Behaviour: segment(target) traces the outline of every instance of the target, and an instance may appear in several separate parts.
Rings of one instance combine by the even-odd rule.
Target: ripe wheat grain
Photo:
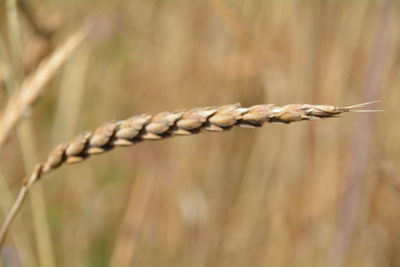
[[[242,107],[238,104],[227,105],[220,107],[212,107],[196,108],[185,111],[162,112],[154,116],[143,114],[124,120],[106,123],[92,132],[87,132],[79,135],[71,141],[62,143],[55,148],[48,156],[46,160],[37,164],[29,178],[24,181],[17,199],[5,220],[0,230],[0,251],[2,247],[9,228],[23,203],[29,188],[45,174],[59,167],[64,163],[78,163],[93,155],[103,153],[112,149],[117,146],[130,146],[145,140],[159,140],[174,136],[184,136],[196,134],[202,132],[220,132],[228,130],[235,126],[250,128],[260,127],[267,122],[271,123],[275,122],[286,123],[316,119],[335,117],[342,113],[351,111],[355,112],[370,111],[355,109],[376,102],[375,101],[347,107],[338,107],[326,105],[292,104],[280,107],[270,104],[253,106],[248,108]]]

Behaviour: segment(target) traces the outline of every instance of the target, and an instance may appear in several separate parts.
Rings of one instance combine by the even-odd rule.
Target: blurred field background
[[[343,118],[283,125],[267,125],[260,129],[237,129],[221,134],[203,134],[191,137],[173,138],[160,142],[147,142],[131,148],[122,148],[90,159],[83,163],[60,168],[35,185],[12,230],[0,259],[4,266],[183,266],[216,266],[220,267],[253,266],[331,266],[395,267],[400,265],[400,61],[400,1],[392,0],[317,1],[281,0],[250,1],[228,0],[116,0],[78,1],[56,0],[18,1],[16,11],[12,0],[0,1],[0,106],[4,107],[12,88],[37,67],[38,62],[93,16],[100,14],[90,35],[53,79],[40,100],[9,141],[0,157],[0,222],[9,209],[24,176],[28,175],[36,161],[44,158],[55,145],[87,129],[92,129],[108,120],[123,119],[137,114],[239,102],[245,106],[263,103],[285,104],[294,103],[329,104],[344,106],[379,99],[381,103],[371,108],[384,109],[384,113],[346,114]]]

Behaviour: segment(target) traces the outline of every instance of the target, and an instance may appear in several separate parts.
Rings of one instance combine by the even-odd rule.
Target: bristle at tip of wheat
[[[376,101],[371,101],[359,104],[348,106],[343,108],[343,109],[347,109],[348,112],[356,112],[361,113],[365,112],[368,113],[379,112],[383,112],[384,110],[366,109],[359,109],[357,108],[362,108],[366,106],[381,102],[380,100],[374,100]]]

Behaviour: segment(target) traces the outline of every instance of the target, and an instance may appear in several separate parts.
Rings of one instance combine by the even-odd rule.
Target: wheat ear
[[[338,107],[326,105],[292,104],[280,107],[271,104],[253,106],[248,108],[242,107],[238,104],[227,105],[220,107],[212,107],[196,108],[185,111],[164,112],[154,116],[143,114],[125,120],[106,123],[92,132],[87,132],[79,135],[71,141],[60,144],[50,153],[46,160],[37,164],[29,178],[24,181],[17,199],[5,220],[0,230],[0,251],[3,245],[8,230],[24,201],[31,186],[45,174],[59,167],[64,163],[75,163],[80,162],[92,155],[103,153],[112,149],[117,146],[130,146],[145,140],[159,140],[174,136],[184,136],[196,134],[202,132],[220,132],[228,130],[235,126],[250,128],[260,127],[265,123],[281,122],[286,124],[299,121],[334,117],[349,111],[357,112],[362,111],[356,109],[375,102],[375,101],[347,107]],[[371,112],[375,110],[367,110]]]

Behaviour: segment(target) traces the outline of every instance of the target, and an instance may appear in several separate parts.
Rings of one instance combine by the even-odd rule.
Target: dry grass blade
[[[347,107],[338,107],[326,105],[293,104],[280,107],[273,105],[258,105],[247,108],[241,107],[239,103],[220,107],[212,107],[196,108],[185,111],[162,112],[154,116],[143,114],[120,121],[106,123],[92,132],[87,132],[79,135],[71,141],[60,144],[51,152],[45,161],[37,164],[32,174],[23,184],[19,195],[17,199],[0,230],[0,250],[4,242],[6,234],[12,222],[17,214],[30,187],[41,178],[43,174],[47,173],[59,167],[64,163],[75,163],[80,162],[92,155],[106,152],[117,146],[129,146],[145,140],[159,140],[174,136],[191,135],[203,132],[220,132],[228,130],[235,126],[250,128],[259,127],[268,122],[290,123],[299,121],[335,117],[343,113],[350,112],[353,108],[367,105],[363,104]]]
[[[43,60],[43,61],[33,73],[24,80],[19,91],[14,94],[9,100],[1,119],[0,123],[0,127],[2,130],[0,133],[0,151],[13,130],[18,123],[34,104],[41,95],[47,82],[54,76],[54,74],[63,64],[82,41],[87,34],[88,30],[88,26],[86,25],[81,29],[79,30],[71,36],[47,58]]]

